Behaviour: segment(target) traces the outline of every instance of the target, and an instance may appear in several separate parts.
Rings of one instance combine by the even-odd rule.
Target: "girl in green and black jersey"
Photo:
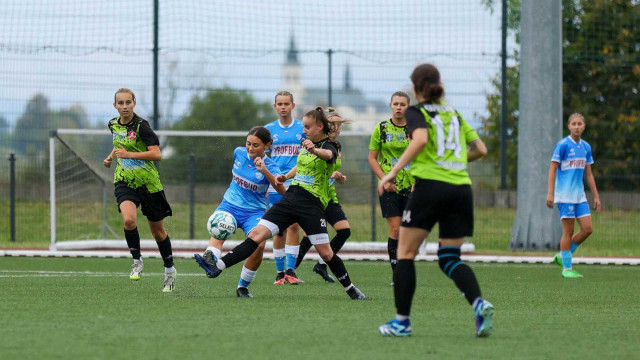
[[[407,131],[411,138],[411,142],[393,168],[380,180],[379,191],[383,192],[385,184],[393,180],[402,168],[411,163],[411,174],[416,180],[413,193],[403,213],[399,237],[398,258],[394,290],[397,317],[379,327],[379,332],[385,336],[410,336],[412,331],[409,316],[416,283],[414,260],[420,246],[435,224],[439,224],[439,239],[438,260],[440,268],[455,284],[472,307],[476,324],[476,336],[485,337],[491,334],[492,326],[493,305],[482,298],[480,288],[472,269],[460,259],[460,248],[465,237],[473,235],[473,204],[470,178],[466,170],[468,162],[481,158],[487,153],[486,147],[477,134],[455,109],[442,99],[444,93],[438,69],[430,64],[422,64],[415,68],[411,77],[418,104],[407,109],[405,116],[407,120]]]
[[[153,162],[161,160],[162,156],[159,146],[159,140],[147,121],[135,114],[134,109],[136,104],[135,95],[130,89],[122,88],[115,93],[114,100],[114,106],[120,115],[109,121],[108,127],[112,134],[114,148],[109,155],[103,162],[106,167],[110,167],[114,158],[118,158],[114,175],[115,195],[123,220],[125,237],[130,251],[134,260],[131,270],[130,279],[136,281],[140,279],[143,268],[143,263],[140,250],[140,238],[137,227],[137,207],[141,206],[143,215],[147,217],[150,230],[157,244],[164,262],[165,272],[163,287],[163,292],[174,292],[176,272],[174,265],[170,239],[164,227],[163,218],[172,215],[172,210],[166,199],[158,172]]]
[[[391,95],[390,108],[392,112],[392,117],[377,124],[373,131],[370,141],[368,159],[371,169],[380,180],[391,170],[409,144],[409,137],[407,131],[407,125],[405,113],[409,105],[410,99],[408,94],[402,91],[398,91]],[[402,213],[408,201],[414,182],[408,165],[399,171],[394,180],[384,184],[384,191],[379,198],[382,216],[387,219],[388,227],[388,252],[393,275],[395,273],[399,233]]]
[[[329,190],[329,179],[332,173],[332,169],[339,152],[329,138],[330,124],[321,107],[306,113],[303,119],[304,133],[307,137],[301,143],[302,149],[299,153],[296,166],[297,170],[295,174],[291,171],[286,175],[277,176],[279,182],[283,182],[294,176],[293,181],[281,200],[272,206],[262,218],[250,237],[216,262],[211,262],[206,264],[211,274],[216,277],[225,269],[249,257],[261,243],[279,233],[280,229],[285,229],[294,223],[298,223],[305,232],[321,257],[338,279],[351,299],[358,300],[363,300],[367,297],[352,284],[343,262],[338,255],[333,252],[329,244],[329,238],[324,211],[330,201]]]

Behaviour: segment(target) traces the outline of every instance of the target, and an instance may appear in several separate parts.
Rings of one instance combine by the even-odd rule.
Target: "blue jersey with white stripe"
[[[267,178],[261,172],[257,170],[254,164],[254,160],[249,157],[246,147],[237,147],[234,151],[234,164],[232,170],[232,180],[229,187],[223,196],[224,200],[236,206],[246,209],[266,209],[267,205],[266,194],[270,184]],[[275,176],[281,173],[279,167],[269,157],[265,156],[264,163],[267,169]]]
[[[270,157],[278,166],[283,174],[285,174],[295,167],[301,147],[301,141],[306,137],[303,133],[304,127],[301,120],[297,119],[293,119],[292,123],[287,126],[283,126],[278,119],[264,126],[270,131],[273,142],[270,148]],[[293,179],[285,181],[285,186],[287,189]],[[277,192],[274,188],[270,187],[269,192]]]
[[[591,147],[587,142],[581,139],[579,142],[575,142],[569,135],[558,142],[553,153],[551,161],[559,163],[556,175],[554,197],[554,203],[581,203],[587,201],[585,193],[583,180],[585,167],[594,162]]]

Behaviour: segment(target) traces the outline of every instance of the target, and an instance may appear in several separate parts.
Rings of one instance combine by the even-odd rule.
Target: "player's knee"
[[[586,226],[586,227],[582,229],[582,231],[586,237],[590,236],[593,232],[593,230],[592,226]]]
[[[137,226],[135,217],[125,217],[123,218],[124,228],[128,230],[132,230],[136,228]]]
[[[464,263],[460,258],[460,247],[446,246],[448,247],[441,247],[438,251],[438,260],[439,266],[443,273],[449,277],[450,277],[454,269]]]
[[[337,234],[340,238],[345,240],[349,238],[351,234],[351,232],[350,228],[344,228],[346,229],[341,229],[336,231],[336,236]]]

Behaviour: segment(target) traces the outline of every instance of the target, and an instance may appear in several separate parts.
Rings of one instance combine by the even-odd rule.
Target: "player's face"
[[[568,128],[572,137],[576,138],[580,138],[586,127],[586,125],[583,119],[579,117],[574,117],[569,121]]]
[[[310,141],[316,142],[326,137],[323,131],[323,124],[310,117],[305,116],[303,119],[303,124],[304,128],[303,132]]]
[[[295,107],[295,104],[291,101],[291,97],[286,95],[278,95],[273,106],[280,118],[290,118],[292,111]]]
[[[402,96],[393,96],[391,100],[390,106],[394,119],[402,119],[404,116],[404,114],[408,107],[409,106],[408,99]]]
[[[252,135],[248,135],[246,141],[246,147],[250,158],[263,157],[268,144],[264,144],[260,138],[256,136]]]
[[[120,116],[127,119],[133,116],[133,110],[136,104],[133,99],[133,95],[129,93],[123,92],[124,93],[119,93],[115,95],[115,101],[114,106],[118,112]]]

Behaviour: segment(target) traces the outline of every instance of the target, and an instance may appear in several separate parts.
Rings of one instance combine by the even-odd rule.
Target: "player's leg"
[[[395,192],[384,192],[379,198],[382,215],[387,221],[388,229],[388,237],[387,248],[392,270],[392,279],[395,274],[396,270],[399,233],[401,222],[402,213],[406,204],[406,197],[401,196]]]
[[[333,227],[336,232],[336,234],[330,242],[330,246],[335,255],[341,250],[351,233],[349,223],[343,210],[340,203],[330,202],[325,211],[327,222]],[[313,271],[321,276],[326,281],[331,283],[336,282],[327,271],[327,266],[322,258],[313,266]]]
[[[285,276],[286,257],[285,246],[287,233],[287,229],[280,229],[280,233],[276,234],[273,238],[272,246],[273,248],[274,261],[276,270],[276,278],[274,282],[275,285],[282,285],[285,283],[284,274]],[[269,209],[279,202],[284,196],[276,192],[269,192],[267,200]]]
[[[285,251],[286,260],[285,281],[291,284],[296,284],[303,283],[303,281],[299,279],[294,269],[295,269],[300,248],[300,229],[299,224],[295,223],[288,227],[286,234]]]
[[[135,203],[128,200],[126,200],[119,204],[119,209],[123,219],[125,237],[128,247],[133,259],[133,263],[131,267],[130,279],[136,281],[140,279],[144,266],[141,254],[140,243],[140,237],[137,226],[137,207]]]
[[[172,211],[163,191],[151,194],[142,194],[141,211],[147,218],[151,233],[156,242],[164,264],[165,272],[165,276],[163,284],[163,292],[174,292],[176,274],[177,274],[174,264],[172,253],[172,247],[170,238],[165,229],[163,219],[168,216],[172,216]]]
[[[248,289],[249,286],[255,278],[258,269],[261,264],[263,257],[263,253],[266,242],[260,242],[257,249],[245,260],[240,276],[236,291],[237,296],[240,297],[252,298],[253,296]],[[260,210],[261,211],[249,212],[241,218],[241,227],[250,239],[253,235],[252,233],[261,218],[264,214],[264,211]]]
[[[588,202],[584,202],[577,205],[576,210],[576,219],[580,227],[580,231],[573,235],[571,242],[571,252],[574,253],[578,246],[582,244],[593,232],[592,219],[590,212]]]

